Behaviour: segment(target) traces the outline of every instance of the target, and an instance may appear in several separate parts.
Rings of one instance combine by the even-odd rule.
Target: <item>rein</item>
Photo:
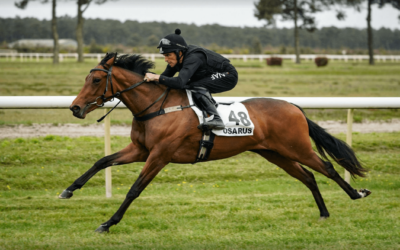
[[[115,97],[119,97],[123,93],[131,90],[139,86],[145,82],[147,81],[145,80],[144,80],[133,85],[121,91],[117,92],[114,94],[112,82],[112,65],[109,70],[102,69],[98,68],[91,69],[90,72],[91,73],[94,71],[102,71],[107,73],[107,80],[105,89],[103,94],[102,95],[97,97],[94,102],[86,104],[88,105],[86,106],[92,105],[96,105],[99,107],[103,107],[106,102],[108,102],[107,99],[111,99],[108,101],[113,101]],[[150,119],[156,116],[155,113],[159,115],[161,115],[162,106],[164,103],[167,97],[170,90],[169,86],[162,94],[160,97],[146,108],[138,113],[132,115],[136,118],[134,119],[142,121],[144,120],[139,118],[147,118],[146,120]],[[142,117],[136,117],[136,116],[141,114],[148,110],[150,108],[156,103],[162,99],[162,97],[166,94],[167,94],[164,99],[163,103],[162,103],[160,111],[159,111],[149,114],[151,117],[146,115]],[[100,122],[110,113],[121,103],[121,99],[110,111],[98,120],[96,122]],[[112,93],[112,95],[108,97],[105,97],[106,92],[108,91],[108,86],[110,82],[110,86]],[[100,97],[103,103],[99,104],[98,105],[97,101]]]

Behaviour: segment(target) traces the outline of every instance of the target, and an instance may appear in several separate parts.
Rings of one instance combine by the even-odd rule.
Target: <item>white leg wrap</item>
[[[371,193],[372,192],[367,189],[361,189],[357,192],[360,194],[361,198],[364,198],[371,194]]]

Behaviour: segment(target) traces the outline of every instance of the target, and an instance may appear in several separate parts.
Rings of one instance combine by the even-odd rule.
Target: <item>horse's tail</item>
[[[351,147],[341,140],[334,137],[328,133],[322,128],[318,125],[306,117],[309,129],[309,136],[312,138],[319,153],[325,160],[329,161],[328,156],[327,158],[326,153],[336,161],[340,165],[346,169],[351,174],[354,179],[357,175],[361,177],[365,177],[365,173],[369,171],[362,167],[361,163],[360,163]],[[297,107],[305,114],[303,110],[299,107],[295,105]]]

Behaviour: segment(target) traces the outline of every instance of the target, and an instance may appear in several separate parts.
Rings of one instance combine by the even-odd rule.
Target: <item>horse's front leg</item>
[[[68,199],[72,197],[73,193],[76,189],[80,189],[83,185],[99,171],[113,165],[121,165],[130,163],[135,162],[145,162],[148,156],[148,151],[140,146],[130,143],[127,147],[120,151],[111,155],[104,157],[98,161],[85,173],[80,177],[74,181],[74,183],[61,193],[59,196],[60,199]]]
[[[122,204],[116,213],[109,220],[98,227],[95,231],[100,233],[105,232],[109,232],[109,227],[110,227],[119,223],[126,211],[130,205],[141,193],[160,171],[168,162],[162,157],[158,154],[152,154],[148,158],[148,159],[138,178],[132,186]]]

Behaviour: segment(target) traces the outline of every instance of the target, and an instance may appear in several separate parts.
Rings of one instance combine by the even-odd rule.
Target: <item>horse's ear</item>
[[[105,64],[106,68],[110,68],[113,64],[114,66],[114,63],[117,57],[117,53],[115,51],[115,55],[109,59],[107,61]],[[107,52],[106,57],[111,55],[113,55],[108,53]]]

